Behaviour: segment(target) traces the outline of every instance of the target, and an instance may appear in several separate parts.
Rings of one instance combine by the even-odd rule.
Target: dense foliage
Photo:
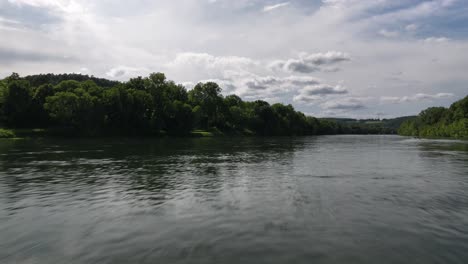
[[[417,117],[407,121],[402,124],[398,132],[400,135],[423,137],[441,137],[464,138],[468,138],[468,96],[463,99],[456,102],[448,108],[440,107],[431,107],[421,112]]]
[[[292,105],[275,104],[271,105],[264,101],[247,102],[235,95],[223,96],[217,83],[210,82],[197,84],[192,90],[188,91],[184,87],[166,79],[163,73],[154,73],[145,78],[138,77],[123,83],[76,74],[64,74],[58,75],[50,74],[21,77],[16,73],[0,81],[0,119],[4,126],[11,128],[46,128],[50,133],[88,135],[157,135],[161,134],[186,135],[195,130],[211,131],[217,133],[268,136],[330,134],[352,133],[350,134],[389,133],[384,127],[357,122],[350,124],[306,116],[302,113],[295,110]]]
[[[400,117],[392,119],[382,119],[384,120],[377,119],[362,119],[358,120],[349,118],[327,118],[327,120],[331,121],[337,124],[340,130],[334,134],[396,134],[401,124],[405,121],[414,118],[412,115],[407,117]]]

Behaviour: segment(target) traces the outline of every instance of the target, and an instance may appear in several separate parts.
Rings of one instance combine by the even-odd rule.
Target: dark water
[[[214,263],[468,263],[468,142],[421,140],[392,136],[325,136],[321,137],[289,138],[122,140],[39,140],[0,141],[0,263]]]

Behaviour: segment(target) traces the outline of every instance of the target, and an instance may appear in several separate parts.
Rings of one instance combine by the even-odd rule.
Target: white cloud
[[[11,3],[20,6],[29,6],[46,8],[50,8],[59,11],[67,13],[76,13],[86,11],[84,7],[76,0],[9,0],[7,1]]]
[[[243,76],[239,76],[234,82],[237,89],[236,91],[239,95],[244,96],[247,98],[254,99],[261,97],[266,97],[274,95],[283,94],[287,93],[295,89],[298,89],[308,85],[313,85],[318,84],[321,82],[315,78],[309,77],[291,76],[287,77],[261,76],[250,74]]]
[[[0,0],[0,50],[5,58],[0,65],[0,73],[18,72],[23,75],[44,72],[75,72],[83,66],[89,67],[89,74],[123,80],[152,72],[165,72],[168,77],[178,82],[185,81],[194,84],[201,80],[217,80],[227,93],[237,93],[245,98],[276,98],[285,103],[292,103],[303,112],[323,112],[319,104],[344,98],[345,94],[313,95],[321,98],[317,104],[308,104],[296,97],[312,86],[330,84],[333,88],[345,83],[349,96],[360,98],[369,96],[380,98],[383,94],[400,99],[402,94],[412,94],[420,91],[433,96],[443,87],[445,92],[453,94],[453,100],[466,95],[468,48],[466,37],[456,28],[447,28],[438,20],[462,17],[468,4],[464,1],[430,0],[356,0],[292,1],[290,5],[275,8],[260,16],[259,10],[288,0],[275,2],[262,0],[181,0],[135,1],[111,0]],[[385,112],[391,115],[404,115],[409,111],[416,113],[428,106],[422,100],[400,107],[389,104],[365,104],[369,112]],[[388,37],[377,35],[384,28]],[[288,12],[273,12],[285,7]],[[28,52],[11,53],[11,49]],[[443,100],[442,104],[449,104],[450,100]],[[450,39],[440,35],[443,31]],[[394,76],[395,71],[405,73]],[[363,110],[353,114],[364,114]],[[300,79],[297,75],[309,79]]]
[[[259,62],[246,57],[234,56],[216,56],[205,53],[199,53],[187,52],[185,53],[180,53],[176,55],[175,59],[165,65],[166,68],[180,71],[191,72],[196,72],[199,74],[194,74],[188,77],[203,79],[203,75],[209,78],[221,78],[226,72],[233,71],[237,72],[248,71],[258,66]]]
[[[11,24],[16,25],[21,23],[15,20],[5,18],[0,16],[0,23],[3,24]]]
[[[419,28],[419,25],[415,24],[407,24],[409,25],[405,26],[405,30],[410,32],[415,31]]]
[[[410,96],[397,97],[393,96],[384,96],[380,98],[381,102],[394,104],[399,103],[416,102],[426,100],[430,100],[441,99],[450,98],[454,96],[454,94],[450,93],[445,93],[429,94],[420,93]]]
[[[383,36],[389,38],[394,38],[399,36],[401,34],[397,31],[391,31],[384,29],[383,29],[378,32],[378,33]]]
[[[290,6],[290,2],[283,2],[278,4],[265,6],[263,9],[263,12],[269,12],[274,10],[277,9],[288,6],[289,4]]]
[[[232,56],[221,56],[217,57],[206,53],[196,53],[189,52],[185,53],[181,53],[177,55],[174,61],[169,64],[169,65],[174,67],[190,65],[188,66],[200,66],[210,68],[220,68],[218,67],[227,68],[240,68],[251,65],[255,65],[257,63],[249,58],[244,57]]]
[[[112,78],[115,79],[122,79],[122,80],[139,76],[143,76],[149,74],[150,72],[148,69],[131,67],[125,66],[119,66],[112,68],[108,71],[106,73],[107,76]]]
[[[425,39],[424,38],[424,42],[429,43],[445,43],[449,41],[450,41],[450,39],[445,37],[430,37]]]
[[[248,100],[255,100],[268,98],[272,98],[285,95],[296,90],[300,90],[308,86],[319,85],[322,81],[314,77],[298,76],[276,77],[278,76],[262,76],[246,72],[226,71],[223,78],[215,79],[206,79],[199,82],[217,82],[223,90],[223,94],[230,94],[234,93]],[[194,82],[184,82],[187,88],[190,88],[194,86]]]

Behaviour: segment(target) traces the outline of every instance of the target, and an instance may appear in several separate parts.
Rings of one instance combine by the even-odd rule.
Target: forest
[[[293,106],[277,103],[272,105],[264,101],[244,101],[237,95],[222,96],[222,89],[218,84],[211,82],[197,84],[193,89],[188,90],[183,86],[167,79],[163,73],[153,73],[146,77],[133,78],[125,82],[113,81],[80,74],[42,74],[22,77],[15,73],[0,81],[0,128],[0,137],[13,137],[15,133],[36,132],[41,135],[80,136],[150,136],[173,135],[177,136],[230,135],[285,136],[338,134],[395,134],[400,124],[409,118],[382,120],[323,119],[311,117],[295,110]]]
[[[398,131],[400,135],[408,136],[436,138],[442,137],[453,138],[468,138],[468,95],[466,97],[452,104],[449,108],[441,107],[432,107],[423,111],[416,117],[402,123]]]

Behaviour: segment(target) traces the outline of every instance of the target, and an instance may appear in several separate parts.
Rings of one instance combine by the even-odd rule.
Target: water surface
[[[132,140],[128,139],[84,140],[38,139],[34,140],[0,141],[0,263],[237,263],[468,263],[468,141],[420,140],[394,136],[324,136],[295,138],[220,138]]]

